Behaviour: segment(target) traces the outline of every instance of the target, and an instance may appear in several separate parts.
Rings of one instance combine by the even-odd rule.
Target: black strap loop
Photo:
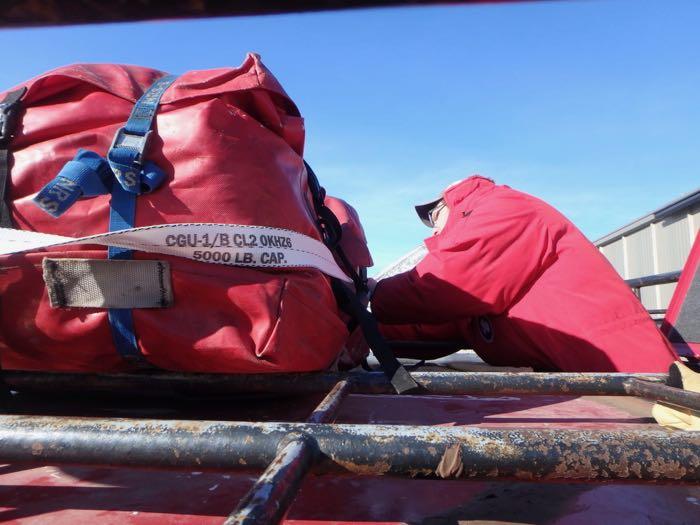
[[[342,228],[340,222],[332,211],[326,205],[322,205],[316,208],[316,212],[318,217],[318,224],[321,230],[326,246],[332,249],[337,248],[342,236]]]
[[[305,160],[304,164],[306,168],[308,185],[310,189],[317,218],[317,223],[322,235],[323,241],[326,246],[337,255],[344,268],[345,272],[351,277],[358,293],[363,293],[367,291],[367,285],[366,281],[355,269],[350,262],[340,245],[340,241],[342,238],[342,227],[338,219],[335,215],[325,204],[326,191],[320,184],[315,172]]]
[[[335,215],[325,204],[325,190],[320,184],[312,168],[304,161],[307,173],[308,185],[310,189],[317,218],[317,222],[322,235],[324,244],[337,255],[355,284],[355,292],[338,279],[331,278],[332,289],[340,308],[360,325],[366,341],[379,362],[382,369],[397,393],[401,394],[420,391],[420,387],[396,358],[379,331],[377,323],[373,316],[361,301],[358,295],[363,295],[367,290],[366,280],[353,267],[339,244],[342,237],[342,228],[339,221]]]
[[[0,104],[0,227],[9,228],[13,228],[14,226],[11,219],[10,208],[6,198],[7,188],[9,176],[9,146],[16,127],[20,108],[19,102],[27,90],[25,86],[21,88],[8,93]]]
[[[324,205],[325,197],[326,196],[325,189],[321,187],[318,179],[315,173],[309,164],[304,160],[304,165],[306,169],[307,175],[307,183],[311,192],[314,206],[317,210]]]

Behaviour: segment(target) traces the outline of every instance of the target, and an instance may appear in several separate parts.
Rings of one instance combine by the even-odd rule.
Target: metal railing
[[[645,287],[671,283],[674,283],[678,281],[682,272],[680,271],[675,271],[673,272],[669,272],[658,274],[639,277],[625,280],[626,284],[634,290],[638,292],[640,288]]]
[[[225,522],[229,524],[278,524],[295,497],[305,476],[314,470],[441,479],[464,477],[482,479],[525,477],[530,480],[627,481],[700,483],[700,433],[662,430],[599,430],[450,427],[331,423],[344,398],[351,393],[391,395],[394,390],[381,372],[237,375],[160,373],[113,375],[4,371],[1,376],[17,398],[27,392],[50,400],[49,393],[133,395],[136,391],[141,398],[191,396],[225,399],[242,393],[291,394],[329,392],[304,423],[90,418],[0,414],[0,462],[159,467],[181,469],[265,469]],[[420,389],[419,395],[516,394],[635,396],[700,411],[700,394],[668,386],[666,374],[446,372],[413,372]]]
[[[633,291],[637,297],[641,300],[641,288],[678,282],[679,281],[682,271],[676,271],[670,272],[639,277],[625,280],[625,282]],[[668,309],[649,309],[647,310],[650,315],[665,315]]]

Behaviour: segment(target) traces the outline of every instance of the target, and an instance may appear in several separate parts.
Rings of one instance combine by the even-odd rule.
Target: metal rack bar
[[[225,525],[265,525],[278,523],[284,515],[296,495],[305,476],[316,461],[318,454],[318,449],[315,441],[307,436],[299,435],[280,443],[280,451],[251,489],[241,500],[236,508],[225,521]]]
[[[673,283],[678,281],[682,272],[680,271],[673,271],[664,273],[644,276],[625,280],[625,283],[630,287],[638,290],[639,288],[664,284]]]
[[[653,400],[665,402],[689,409],[700,411],[700,394],[693,392],[656,383],[652,383],[636,379],[630,379],[624,384],[628,394]]]
[[[270,525],[278,523],[293,500],[305,476],[312,467],[318,458],[318,448],[315,440],[305,435],[297,435],[281,443],[279,453],[244,497],[226,521],[225,525]],[[344,398],[350,392],[350,384],[346,381],[339,381],[314,410],[306,421],[310,423],[327,423],[333,418]]]
[[[347,381],[343,380],[338,382],[323,400],[318,405],[307,419],[307,423],[327,423],[333,418],[343,400],[349,393],[351,389],[351,384]]]
[[[89,374],[46,372],[2,371],[2,377],[12,390],[39,393],[72,393],[82,395],[96,393],[108,395],[148,397],[223,397],[239,394],[306,394],[330,391],[339,381],[347,381],[353,393],[393,394],[394,390],[381,372],[273,374],[257,374],[245,375],[169,373]],[[664,383],[669,377],[665,374],[587,373],[519,373],[485,372],[411,372],[425,394],[453,395],[462,394],[545,394],[588,395],[629,395],[624,383],[631,378]]]
[[[317,468],[323,471],[346,471],[366,475],[426,476],[435,478],[443,460],[449,453],[458,467],[452,473],[442,470],[442,477],[545,479],[671,481],[700,482],[700,433],[657,430],[630,430],[622,431],[539,429],[492,429],[468,427],[433,427],[390,425],[341,425],[333,424],[126,420],[50,417],[0,416],[0,461],[51,464],[82,464],[211,469],[264,469],[275,459],[279,444],[291,434],[306,435],[317,443],[322,458]]]

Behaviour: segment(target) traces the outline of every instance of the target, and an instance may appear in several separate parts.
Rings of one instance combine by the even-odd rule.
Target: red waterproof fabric
[[[443,194],[451,213],[442,233],[425,240],[429,254],[412,270],[380,281],[373,297],[372,308],[378,320],[389,325],[420,323],[458,323],[459,332],[488,364],[509,366],[531,366],[539,370],[585,371],[666,372],[674,357],[669,345],[637,299],[608,262],[571,222],[550,206],[538,199],[476,175],[450,188]],[[422,329],[386,327],[387,335],[420,337]]]
[[[163,94],[147,156],[166,172],[169,179],[153,193],[137,198],[136,226],[183,222],[248,224],[288,228],[319,240],[303,163],[304,123],[295,105],[257,56],[250,54],[240,67],[186,72]],[[221,266],[153,254],[135,253],[135,259],[167,259],[171,265],[175,304],[171,308],[133,310],[135,330],[142,353],[158,368],[187,371],[248,372],[307,371],[324,369],[335,364],[348,333],[340,316],[327,277],[312,269],[269,271]],[[105,155],[117,129],[127,121],[135,101],[162,72],[133,66],[101,65],[75,65],[54,70],[28,82],[19,128],[10,150],[14,158],[8,191],[13,219],[19,228],[76,237],[108,231],[109,195],[80,200],[57,220],[33,205],[32,198],[81,147]],[[114,348],[105,309],[51,309],[42,279],[41,262],[44,257],[106,258],[106,249],[73,247],[0,259],[0,357],[3,368],[90,371],[116,371],[128,368]]]
[[[344,200],[330,196],[326,196],[324,203],[333,213],[338,219],[341,225],[341,235],[340,246],[350,263],[356,268],[367,268],[373,266],[373,261],[369,250],[367,244],[365,233],[356,210]]]

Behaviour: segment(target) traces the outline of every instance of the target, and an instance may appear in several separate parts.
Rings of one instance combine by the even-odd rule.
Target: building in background
[[[618,229],[594,242],[623,278],[627,280],[647,276],[682,270],[700,226],[700,188]],[[666,309],[673,294],[676,284],[671,283],[640,288],[640,297],[645,307],[650,311]]]

